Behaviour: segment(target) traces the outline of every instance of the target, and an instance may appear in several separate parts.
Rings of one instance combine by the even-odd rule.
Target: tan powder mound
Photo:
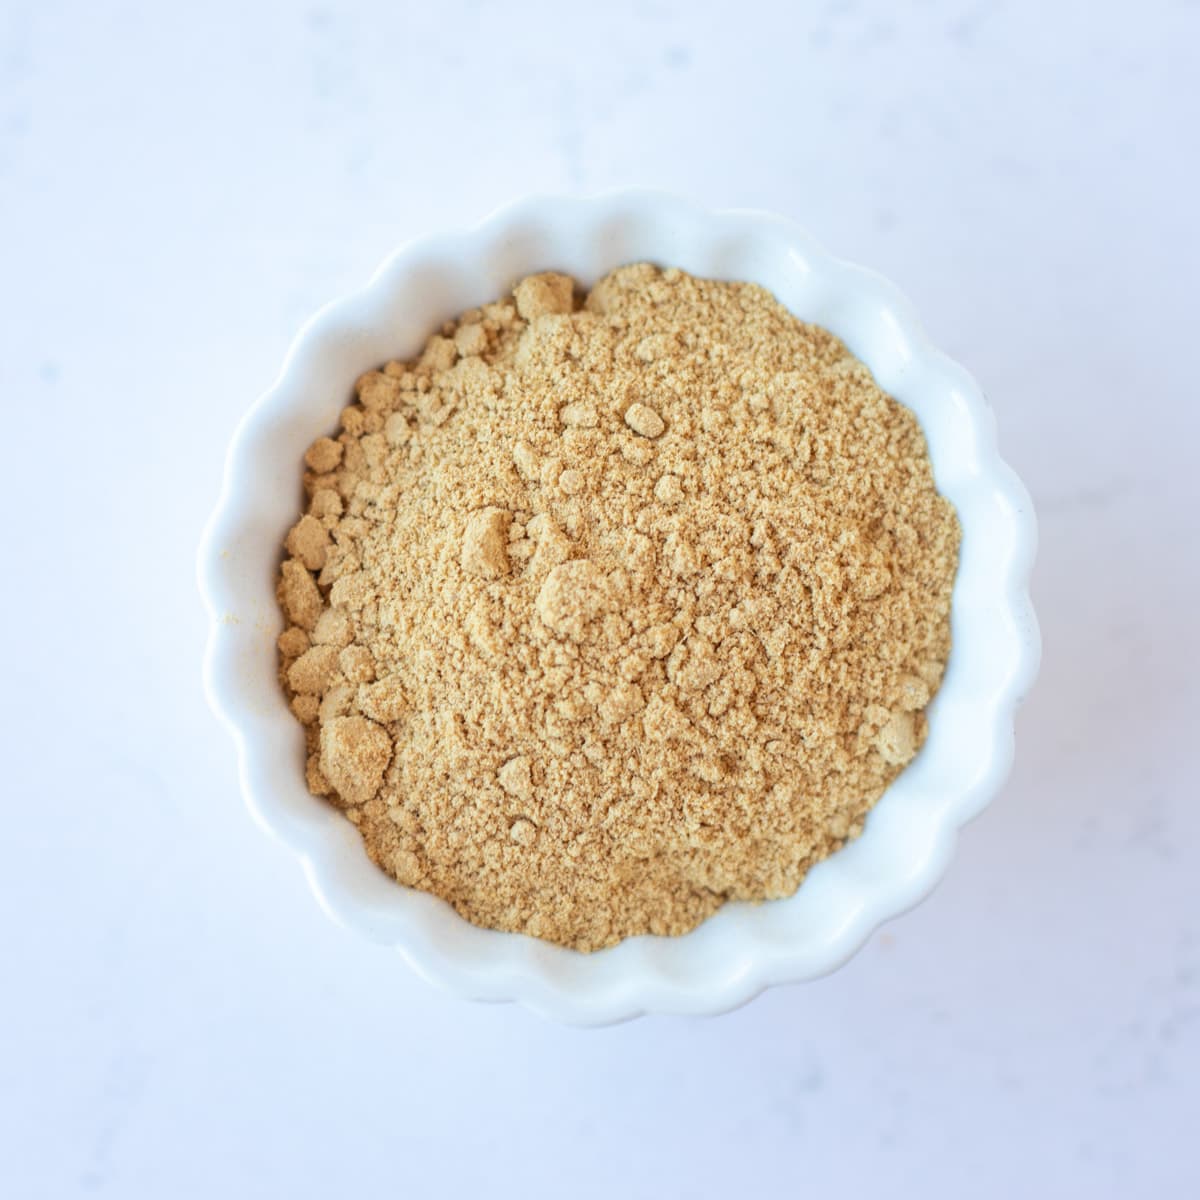
[[[336,439],[322,438],[307,453],[308,511],[288,535],[278,594],[289,624],[280,639],[282,680],[309,738],[308,786],[345,809],[373,860],[402,883],[443,896],[471,921],[592,951],[638,933],[683,934],[732,898],[759,900],[792,894],[810,867],[860,831],[866,813],[920,746],[927,730],[922,711],[939,684],[949,649],[949,607],[960,531],[952,507],[936,493],[919,424],[829,332],[799,322],[759,286],[701,281],[678,271],[637,264],[612,272],[581,302],[569,277],[549,274],[522,280],[514,297],[467,313],[430,340],[420,358],[364,375]]]

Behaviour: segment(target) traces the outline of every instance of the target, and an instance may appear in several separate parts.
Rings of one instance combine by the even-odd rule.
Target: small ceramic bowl
[[[907,300],[879,276],[831,257],[798,227],[777,217],[751,212],[712,212],[657,193],[626,192],[590,198],[535,198],[507,208],[473,229],[414,241],[391,256],[364,289],[321,310],[300,330],[275,384],[247,412],[230,446],[221,496],[199,551],[200,582],[212,621],[205,665],[206,693],[237,743],[242,791],[258,822],[294,852],[324,909],[342,924],[396,950],[423,976],[465,997],[521,1003],[548,1016],[577,1024],[600,1024],[651,1012],[712,1014],[738,1006],[769,985],[815,978],[843,964],[876,928],[926,895],[946,870],[958,829],[994,797],[1011,767],[1014,708],[1035,677],[1040,641],[1027,589],[1036,540],[1033,510],[1024,488],[997,454],[992,413],[974,380],[928,343]],[[401,887],[369,862],[354,825],[305,789],[303,736],[278,685],[275,639],[282,626],[273,591],[284,536],[300,508],[300,459],[312,439],[333,431],[358,375],[388,359],[409,357],[444,320],[505,293],[525,274],[548,269],[567,271],[588,286],[617,265],[642,260],[676,266],[698,276],[759,282],[800,318],[831,329],[869,366],[880,386],[915,412],[925,433],[939,490],[956,506],[964,535],[952,607],[953,650],[942,686],[930,709],[928,742],[873,809],[861,836],[812,870],[794,896],[757,905],[733,902],[682,938],[642,936],[588,956],[525,936],[476,928],[439,898]]]

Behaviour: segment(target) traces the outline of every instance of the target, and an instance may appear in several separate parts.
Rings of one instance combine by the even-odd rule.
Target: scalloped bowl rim
[[[277,380],[243,417],[229,448],[219,503],[207,526],[198,557],[200,585],[211,620],[204,670],[206,696],[236,740],[242,794],[258,823],[295,853],[323,909],[340,923],[397,950],[423,977],[467,998],[521,1003],[546,1016],[576,1024],[602,1024],[650,1012],[715,1013],[737,1007],[768,986],[816,978],[844,963],[879,925],[925,897],[946,870],[959,828],[982,810],[1001,787],[1012,762],[1014,711],[1037,671],[1041,642],[1027,587],[1037,541],[1032,503],[1017,477],[998,455],[991,409],[969,374],[931,346],[906,299],[883,277],[832,257],[798,226],[777,216],[744,210],[711,212],[659,192],[627,191],[586,198],[535,197],[503,209],[472,229],[412,241],[388,257],[363,290],[323,307],[297,334]],[[941,690],[929,710],[930,734],[924,748],[874,807],[860,837],[812,869],[794,896],[758,905],[731,903],[682,938],[638,937],[587,956],[527,936],[476,928],[435,897],[398,886],[368,861],[355,828],[303,785],[303,737],[276,683],[274,639],[282,625],[274,601],[274,576],[284,533],[299,510],[298,460],[312,439],[333,428],[358,374],[390,357],[406,357],[442,321],[505,292],[524,273],[564,269],[588,284],[619,263],[645,259],[705,276],[761,282],[799,317],[831,328],[870,367],[881,387],[914,410],[925,432],[938,486],[957,508],[964,535],[952,606],[953,649]]]

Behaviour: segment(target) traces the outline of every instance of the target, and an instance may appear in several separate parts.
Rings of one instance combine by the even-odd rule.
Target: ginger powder
[[[521,280],[511,297],[468,312],[430,338],[419,358],[363,375],[336,437],[316,440],[306,455],[307,509],[287,536],[277,592],[288,625],[279,640],[282,683],[307,736],[309,789],[340,807],[361,832],[368,855],[402,884],[441,895],[470,921],[591,951],[639,933],[684,934],[729,900],[787,897],[810,867],[860,832],[866,813],[920,747],[950,647],[949,614],[960,532],[952,506],[937,493],[919,424],[828,331],[800,322],[757,285],[708,281],[641,263],[611,272],[584,297],[572,278],[551,272]]]

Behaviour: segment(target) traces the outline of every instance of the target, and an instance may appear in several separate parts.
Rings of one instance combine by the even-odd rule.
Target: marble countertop
[[[449,1195],[716,1195],[735,1189],[921,1197],[1190,1195],[1200,1190],[1192,1140],[1200,1098],[1200,810],[1193,753],[1199,697],[1198,400],[1191,362],[1200,256],[1195,224],[1200,8],[1188,3],[1081,3],[767,4],[559,4],[82,4],[8,0],[0,15],[0,393],[4,402],[7,554],[5,686],[0,691],[7,824],[0,845],[0,919],[7,978],[0,995],[0,1193],[13,1196],[325,1196],[378,1188]],[[1016,771],[999,800],[965,832],[946,883],[830,979],[769,993],[733,1015],[707,1021],[655,1018],[590,1033],[553,1027],[515,1008],[474,1006],[437,994],[395,959],[328,923],[289,858],[255,829],[239,801],[232,746],[205,708],[198,674],[205,629],[192,564],[233,424],[272,377],[299,322],[323,301],[358,284],[393,245],[418,233],[471,221],[518,194],[659,185],[711,204],[766,206],[802,221],[837,253],[880,269],[909,293],[938,343],[977,374],[997,411],[1002,447],[1035,496],[1043,538],[1034,589],[1046,646],[1042,675],[1019,720]]]

